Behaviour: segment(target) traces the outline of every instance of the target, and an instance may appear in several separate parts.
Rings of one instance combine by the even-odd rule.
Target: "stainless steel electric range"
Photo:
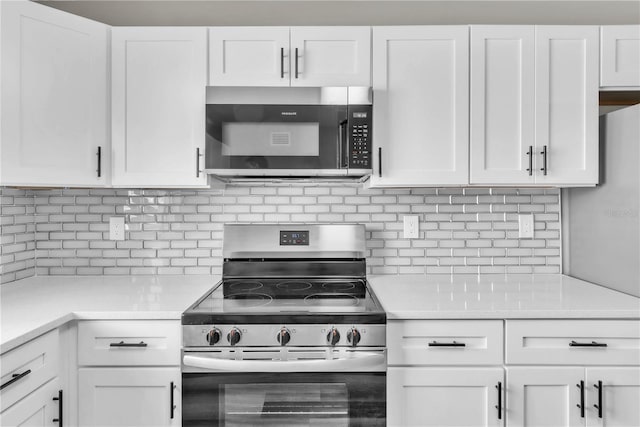
[[[331,225],[225,225],[222,281],[189,308],[182,316],[183,331],[182,388],[183,426],[384,426],[386,422],[386,315],[366,282],[365,235],[364,226],[351,224]]]

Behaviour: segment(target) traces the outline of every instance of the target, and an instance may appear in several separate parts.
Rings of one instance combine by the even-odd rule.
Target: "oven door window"
[[[183,374],[183,426],[276,426],[280,427],[297,426],[327,426],[332,427],[385,426],[386,416],[385,373],[304,373],[270,374],[266,373],[244,374],[199,374]]]
[[[345,106],[313,105],[300,106],[270,105],[224,105],[208,104],[207,109],[206,163],[207,169],[335,169],[346,163],[346,126],[347,111]]]

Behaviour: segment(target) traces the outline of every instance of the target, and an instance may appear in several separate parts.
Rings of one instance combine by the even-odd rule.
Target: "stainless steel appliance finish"
[[[283,88],[224,88],[212,87],[207,89],[206,172],[223,178],[250,177],[362,177],[371,174],[372,90],[367,87]]]
[[[224,240],[223,255],[224,259],[251,258],[263,258],[267,256],[271,258],[354,258],[363,259],[365,255],[365,232],[364,227],[351,224],[279,225],[275,226],[231,224],[224,227],[223,242]],[[281,245],[279,239],[283,231],[295,232],[300,231],[307,231],[309,235],[307,244],[293,245]]]
[[[286,426],[313,425],[357,426],[385,426],[386,419],[386,316],[366,282],[364,226],[358,225],[241,225],[225,225],[223,280],[183,314],[182,384],[183,388],[183,426],[261,425]]]

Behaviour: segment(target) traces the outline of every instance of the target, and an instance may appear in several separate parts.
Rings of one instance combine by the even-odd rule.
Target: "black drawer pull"
[[[571,347],[607,347],[607,343],[599,343],[595,341],[593,341],[590,343],[580,343],[573,340],[569,343],[570,348]]]
[[[584,381],[582,380],[581,379],[580,384],[576,384],[576,385],[580,390],[580,404],[577,405],[578,408],[580,408],[580,414],[581,418],[585,418],[585,396]]]
[[[429,348],[430,347],[465,347],[466,345],[465,343],[461,343],[454,341],[450,343],[446,343],[433,341],[433,342],[428,343]]]
[[[497,409],[498,415],[498,419],[501,420],[502,418],[502,382],[498,382],[498,384],[494,387],[497,389],[498,393],[498,403],[499,404],[494,407]]]
[[[118,342],[120,343],[110,343],[110,347],[136,347],[141,348],[146,347],[149,345],[148,344],[142,341],[138,343],[126,343],[123,341]]]
[[[18,374],[13,374],[11,379],[0,386],[0,390],[1,390],[25,377],[32,372],[30,371],[32,370],[27,370],[22,373]]]
[[[594,406],[598,411],[598,416],[599,418],[603,418],[603,386],[602,381],[598,381],[598,383],[593,385],[598,391],[598,404],[594,404]]]
[[[52,401],[58,401],[58,407],[59,413],[58,418],[55,418],[51,421],[59,423],[59,426],[63,426],[63,391],[59,389],[58,393],[58,397],[54,397]]]

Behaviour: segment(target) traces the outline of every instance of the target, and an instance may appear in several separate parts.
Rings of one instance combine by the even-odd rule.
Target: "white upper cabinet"
[[[640,25],[622,25],[618,26],[601,26],[600,75],[600,86],[605,87],[632,87],[636,88],[640,87]]]
[[[468,26],[406,26],[402,27],[373,27],[373,88],[374,92],[373,163],[372,187],[414,187],[434,185],[463,185],[468,183],[469,69]]]
[[[107,66],[108,26],[77,16],[29,1],[7,1],[0,4],[2,11],[1,34],[1,61],[2,88],[1,103],[2,119],[0,181],[1,185],[40,186],[103,186],[108,183]],[[100,146],[101,167],[97,153]]]
[[[331,86],[370,86],[371,28],[367,27],[220,27],[209,29],[209,86],[303,86],[308,87]]]
[[[292,27],[290,35],[291,69],[291,86],[304,86],[308,87],[323,86],[371,86],[371,27]]]
[[[533,184],[533,170],[529,171],[529,160],[534,161],[528,153],[535,144],[534,137],[534,101],[535,97],[534,64],[535,35],[533,26],[472,26],[471,31],[471,122],[470,133],[471,139],[470,178],[471,184]]]
[[[209,85],[214,86],[289,86],[290,69],[289,40],[289,27],[217,27],[209,29]]]
[[[113,170],[112,182],[114,186],[169,187],[207,186],[207,179],[204,173],[205,111],[207,41],[206,28],[174,27],[152,28],[146,27],[115,27],[112,31],[112,124]]]
[[[478,26],[471,29],[471,139],[470,184],[503,184],[508,185],[533,184],[566,186],[573,185],[595,185],[598,180],[598,26]]]
[[[535,158],[536,172],[535,177],[536,183],[555,185],[592,185],[598,182],[599,121],[598,116],[598,78],[599,28],[595,26],[536,26],[536,58],[535,62],[536,90],[536,126],[535,130],[536,148]]]

